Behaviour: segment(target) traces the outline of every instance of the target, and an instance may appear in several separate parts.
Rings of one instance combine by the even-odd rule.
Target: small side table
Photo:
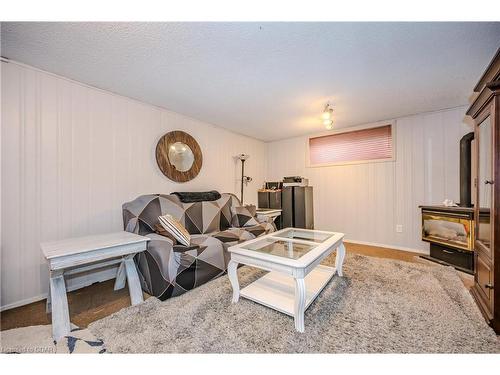
[[[115,283],[115,290],[123,288],[127,280],[132,305],[143,302],[142,290],[133,258],[136,254],[145,250],[149,238],[124,231],[113,233],[75,238],[43,243],[39,246],[48,262],[50,275],[49,286],[49,294],[47,300],[47,311],[52,311],[52,324],[53,338],[57,340],[67,335],[70,331],[69,311],[64,276],[120,263]]]
[[[276,218],[281,215],[282,211],[281,209],[257,208],[256,212],[256,216],[264,218],[271,219],[271,221],[275,221]]]

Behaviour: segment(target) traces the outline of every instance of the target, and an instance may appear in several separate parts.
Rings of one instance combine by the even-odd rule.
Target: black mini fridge
[[[282,213],[280,217],[276,218],[275,223],[278,229],[290,227],[309,229],[314,229],[313,194],[313,186],[294,186],[292,187],[283,187],[281,191],[272,192],[268,191],[258,193],[258,202],[259,208],[277,208],[282,209]]]

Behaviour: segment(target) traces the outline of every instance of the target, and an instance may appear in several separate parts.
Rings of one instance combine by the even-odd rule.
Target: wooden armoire
[[[475,282],[471,292],[485,318],[497,333],[500,333],[500,48],[474,89],[475,99],[466,114],[474,120],[476,151],[475,155],[476,175],[474,183],[476,196],[475,203],[475,268],[474,272]]]

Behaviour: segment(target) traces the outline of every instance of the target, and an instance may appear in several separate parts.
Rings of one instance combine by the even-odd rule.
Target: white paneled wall
[[[2,137],[1,152],[2,170],[1,307],[6,308],[42,298],[47,292],[47,268],[39,249],[39,242],[68,237],[122,230],[121,204],[142,194],[215,189],[224,192],[239,193],[239,164],[232,157],[243,152],[252,155],[245,166],[247,174],[254,179],[246,189],[247,202],[256,202],[256,192],[265,179],[267,156],[265,143],[165,110],[14,63],[2,63]],[[182,184],[174,183],[162,175],[155,163],[155,147],[158,140],[164,133],[178,129],[192,134],[201,146],[204,158],[200,174],[192,181]]]
[[[256,202],[256,192],[264,180],[276,180],[288,175],[304,175],[314,187],[315,223],[317,228],[341,231],[351,240],[427,252],[427,245],[420,241],[420,220],[418,204],[438,204],[446,198],[459,200],[459,138],[471,129],[463,123],[464,107],[396,119],[396,162],[310,168],[306,168],[306,136],[266,144],[187,117],[15,63],[2,62],[1,99],[2,108],[1,159],[1,303],[2,309],[44,298],[47,288],[47,268],[38,248],[41,241],[122,229],[121,204],[141,194],[163,192],[216,189],[220,191],[239,193],[239,164],[232,157],[241,152],[251,154],[246,170],[253,180],[245,190],[249,202]],[[197,178],[185,184],[176,184],[164,177],[156,166],[154,151],[157,141],[164,133],[176,129],[183,130],[193,135],[200,144],[204,157],[203,167]],[[85,274],[81,279],[72,280],[76,284],[84,284],[90,280]],[[396,233],[396,224],[403,225],[403,233]],[[109,276],[109,272],[101,274],[103,279]]]
[[[306,136],[268,143],[268,181],[279,180],[284,176],[297,175],[308,177],[314,189],[315,228],[344,232],[349,240],[419,251],[428,253],[428,245],[420,240],[420,213],[418,206],[422,204],[440,204],[446,197],[459,202],[459,139],[472,129],[463,122],[466,106],[452,109],[410,116],[396,119],[396,162],[388,162],[312,168],[306,168]],[[403,233],[397,233],[395,227],[399,224],[403,226]]]

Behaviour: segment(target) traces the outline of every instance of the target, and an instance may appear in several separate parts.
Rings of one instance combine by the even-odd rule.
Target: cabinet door
[[[492,131],[491,116],[487,116],[478,126],[478,138],[477,142],[478,148],[477,190],[477,200],[478,208],[476,220],[476,246],[477,250],[481,250],[491,257],[492,222],[491,215],[493,192],[492,161],[493,157],[492,148],[493,141],[492,136]]]
[[[480,292],[482,299],[487,307],[490,314],[493,310],[493,299],[494,299],[492,287],[493,283],[493,276],[491,268],[488,260],[483,260],[480,255],[476,257],[476,282],[477,288]]]

